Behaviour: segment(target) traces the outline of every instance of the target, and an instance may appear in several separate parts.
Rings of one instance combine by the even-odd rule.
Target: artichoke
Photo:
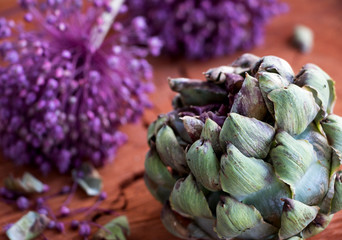
[[[341,165],[342,137],[342,118],[332,113],[335,100],[334,82],[327,73],[314,64],[306,64],[295,77],[292,67],[284,60],[274,56],[267,56],[260,58],[251,54],[244,54],[230,65],[211,69],[204,74],[207,81],[184,79],[186,78],[169,79],[169,84],[172,90],[178,93],[173,100],[173,111],[159,116],[149,127],[147,136],[150,148],[145,161],[145,182],[152,195],[164,205],[162,212],[162,221],[166,228],[176,236],[185,239],[305,239],[324,230],[336,212],[342,208],[342,173],[339,169]]]

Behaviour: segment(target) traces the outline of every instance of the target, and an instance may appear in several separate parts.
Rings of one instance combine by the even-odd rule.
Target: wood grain
[[[238,52],[232,56],[215,59],[204,62],[200,62],[181,60],[174,60],[163,58],[151,59],[155,72],[155,78],[156,92],[150,96],[155,105],[153,109],[146,111],[141,124],[124,126],[121,130],[129,136],[129,142],[120,149],[114,162],[101,169],[100,172],[104,179],[104,190],[109,194],[109,199],[103,203],[102,207],[116,209],[119,213],[128,215],[131,226],[131,240],[174,240],[178,239],[168,233],[161,224],[160,217],[161,206],[148,192],[141,177],[144,170],[144,157],[148,149],[145,139],[147,124],[154,120],[158,114],[171,110],[171,100],[174,95],[168,88],[166,79],[170,76],[174,77],[188,75],[187,77],[202,78],[201,73],[211,67],[229,63],[243,52]],[[337,92],[338,97],[342,98],[342,0],[288,0],[291,9],[288,14],[278,17],[268,26],[264,45],[250,52],[261,56],[270,54],[282,57],[289,61],[297,73],[303,64],[310,62],[315,63],[327,71],[336,82]],[[312,53],[305,55],[299,54],[296,50],[289,46],[288,41],[294,26],[299,23],[304,24],[312,28],[315,34],[315,45]],[[337,213],[327,230],[310,240],[342,239],[342,213]],[[52,192],[59,190],[64,184],[70,184],[70,176],[59,176],[56,172],[47,177],[41,176],[39,171],[29,168],[28,170],[50,185]],[[0,227],[10,222],[14,222],[24,214],[9,206],[0,202]],[[27,168],[15,166],[9,161],[1,158],[0,178],[1,182],[10,172],[20,176]],[[18,12],[15,6],[16,0],[1,0],[0,7],[0,16],[15,16]],[[87,197],[79,190],[71,203],[70,208],[76,208],[93,204],[97,199]],[[64,234],[58,234],[53,231],[46,231],[45,236],[49,239],[59,240],[64,239],[79,239],[76,232],[67,229]],[[59,197],[50,201],[53,210],[57,211],[59,206],[66,198]],[[337,101],[335,109],[336,113],[342,115],[342,101]],[[104,223],[109,220],[109,216],[99,218],[98,223]],[[5,239],[5,235],[1,235],[0,239]],[[64,221],[71,221],[67,217]],[[124,182],[126,185],[123,189]]]

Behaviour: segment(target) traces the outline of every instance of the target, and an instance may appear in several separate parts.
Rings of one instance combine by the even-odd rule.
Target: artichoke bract
[[[342,137],[342,118],[332,113],[336,97],[333,80],[320,68],[313,64],[306,64],[296,76],[290,65],[284,60],[275,56],[258,57],[251,54],[244,54],[230,65],[211,69],[204,74],[207,81],[180,78],[168,80],[172,90],[178,92],[173,101],[174,111],[161,115],[148,128],[148,141],[150,148],[145,161],[146,172],[145,181],[148,188],[154,197],[164,204],[162,212],[162,222],[169,231],[176,236],[185,239],[306,239],[324,230],[332,219],[333,214],[342,209],[342,173],[339,169],[341,165]]]

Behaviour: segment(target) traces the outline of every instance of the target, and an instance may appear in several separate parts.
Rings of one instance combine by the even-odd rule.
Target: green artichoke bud
[[[154,197],[164,204],[162,222],[171,233],[183,239],[283,239],[300,240],[316,235],[327,227],[334,214],[342,208],[342,174],[340,170],[342,161],[342,118],[332,113],[336,96],[333,81],[323,70],[312,64],[305,65],[296,77],[290,65],[283,59],[273,56],[268,56],[260,58],[250,54],[244,54],[231,65],[211,69],[204,73],[206,81],[193,80],[180,78],[170,80],[170,87],[178,93],[173,103],[174,110],[159,117],[148,129],[148,138],[150,150],[146,157],[145,182]]]
[[[309,53],[311,50],[313,46],[313,33],[311,29],[305,26],[301,25],[297,25],[294,29],[293,38],[293,43],[295,47],[297,47],[300,52],[305,53]]]

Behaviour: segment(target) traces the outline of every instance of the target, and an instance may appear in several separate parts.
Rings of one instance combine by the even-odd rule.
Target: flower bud
[[[297,25],[296,27],[295,25],[293,36],[293,43],[296,48],[298,48],[299,51],[303,53],[307,53],[311,52],[313,45],[313,33],[311,29],[303,25]]]
[[[18,198],[16,202],[17,206],[20,210],[24,210],[28,209],[30,205],[29,201],[26,197],[22,196]]]
[[[79,225],[79,234],[80,236],[85,237],[89,236],[91,232],[91,229],[89,225],[85,223],[83,223]]]

